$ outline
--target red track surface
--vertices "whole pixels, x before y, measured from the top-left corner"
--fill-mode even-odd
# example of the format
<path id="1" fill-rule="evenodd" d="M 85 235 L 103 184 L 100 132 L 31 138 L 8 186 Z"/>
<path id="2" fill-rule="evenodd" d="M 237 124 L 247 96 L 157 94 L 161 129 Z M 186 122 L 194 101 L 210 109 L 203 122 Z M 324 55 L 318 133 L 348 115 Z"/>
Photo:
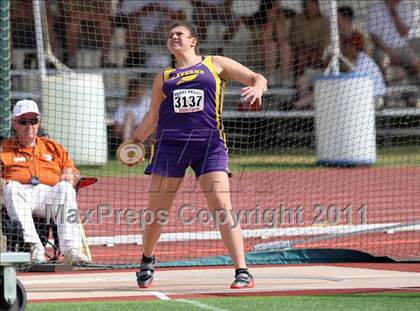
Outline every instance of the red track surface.
<path id="1" fill-rule="evenodd" d="M 262 229 L 294 227 L 303 228 L 314 225 L 314 227 L 333 225 L 328 219 L 327 209 L 338 211 L 340 215 L 336 219 L 340 225 L 348 225 L 396 223 L 411 223 L 420 220 L 420 168 L 364 168 L 324 169 L 320 168 L 312 170 L 271 171 L 238 173 L 231 179 L 232 203 L 235 211 L 253 209 L 268 212 L 269 218 L 265 223 L 256 224 L 256 217 L 252 218 L 249 224 L 241 223 L 243 229 Z M 100 177 L 97 184 L 82 190 L 79 196 L 79 205 L 81 210 L 96 209 L 98 205 L 109 206 L 113 213 L 111 217 L 104 217 L 101 224 L 96 224 L 97 214 L 85 227 L 87 237 L 98 236 L 133 235 L 142 233 L 139 227 L 140 216 L 139 210 L 147 208 L 147 193 L 148 177 Z M 303 247 L 320 247 L 349 248 L 368 252 L 377 255 L 384 255 L 399 258 L 420 258 L 420 231 L 408 231 L 389 234 L 380 232 L 372 234 L 332 239 L 308 244 L 297 245 Z M 187 226 L 176 214 L 180 207 L 187 204 L 195 209 L 184 216 L 196 216 L 198 211 L 205 208 L 206 204 L 192 176 L 186 176 L 176 199 L 169 224 L 164 228 L 164 232 L 197 232 L 214 230 L 213 225 L 204 226 L 196 222 Z M 158 249 L 158 256 L 164 261 L 226 254 L 223 245 L 220 241 L 199 240 L 187 242 L 161 243 Z M 121 244 L 110 247 L 96 246 L 91 248 L 95 263 L 129 263 L 136 262 L 141 251 L 141 246 L 131 244 Z M 121 223 L 116 225 L 116 209 L 126 210 L 131 209 L 136 212 L 135 224 L 125 224 L 123 216 L 117 217 Z M 280 206 L 295 213 L 291 219 L 279 217 Z M 246 249 L 250 250 L 254 244 L 271 241 L 252 238 L 246 240 Z M 269 208 L 277 211 L 277 224 L 270 225 Z M 298 222 L 296 215 L 298 207 L 301 207 L 302 222 Z M 276 238 L 287 241 L 294 237 Z M 361 213 L 361 207 L 366 213 L 365 219 Z M 315 224 L 316 220 L 324 223 Z"/>

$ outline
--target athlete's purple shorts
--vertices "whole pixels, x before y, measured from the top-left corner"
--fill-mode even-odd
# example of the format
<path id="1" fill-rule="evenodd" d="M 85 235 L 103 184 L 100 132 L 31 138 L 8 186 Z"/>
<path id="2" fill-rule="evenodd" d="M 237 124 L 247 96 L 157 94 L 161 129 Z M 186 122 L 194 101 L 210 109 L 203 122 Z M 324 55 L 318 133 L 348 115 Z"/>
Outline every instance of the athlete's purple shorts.
<path id="1" fill-rule="evenodd" d="M 223 141 L 219 139 L 210 141 L 163 141 L 157 142 L 154 146 L 154 153 L 144 174 L 156 174 L 161 176 L 182 178 L 185 174 L 185 170 L 190 166 L 197 177 L 206 173 L 220 171 L 225 172 L 230 176 L 228 165 L 228 159 L 227 150 Z"/>

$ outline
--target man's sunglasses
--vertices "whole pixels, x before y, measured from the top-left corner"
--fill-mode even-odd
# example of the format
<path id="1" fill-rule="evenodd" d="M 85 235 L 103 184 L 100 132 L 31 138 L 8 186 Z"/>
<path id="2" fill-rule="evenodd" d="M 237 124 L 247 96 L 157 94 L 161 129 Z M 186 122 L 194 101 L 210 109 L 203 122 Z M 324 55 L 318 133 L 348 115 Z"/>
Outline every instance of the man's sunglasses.
<path id="1" fill-rule="evenodd" d="M 24 119 L 16 120 L 16 122 L 20 125 L 25 126 L 29 124 L 31 125 L 35 125 L 39 123 L 40 120 L 38 118 L 35 118 L 31 119 Z"/>

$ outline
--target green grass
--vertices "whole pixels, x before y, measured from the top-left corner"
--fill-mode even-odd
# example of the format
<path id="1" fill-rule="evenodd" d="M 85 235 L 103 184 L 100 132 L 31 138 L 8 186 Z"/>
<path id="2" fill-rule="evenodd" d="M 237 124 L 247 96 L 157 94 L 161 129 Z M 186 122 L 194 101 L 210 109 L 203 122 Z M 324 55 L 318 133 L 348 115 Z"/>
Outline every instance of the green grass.
<path id="1" fill-rule="evenodd" d="M 251 310 L 249 311 L 262 310 L 266 311 L 275 310 L 287 310 L 300 311 L 319 310 L 326 311 L 349 310 L 392 311 L 418 310 L 420 303 L 420 293 L 396 293 L 352 294 L 322 295 L 316 296 L 282 296 L 276 297 L 272 296 L 268 297 L 231 297 L 208 299 L 190 299 L 186 302 L 174 300 L 170 301 L 130 301 L 70 303 L 44 303 L 28 304 L 27 311 L 71 310 L 78 311 L 86 310 L 90 311 L 103 310 L 145 310 L 149 311 L 166 310 L 176 311 L 181 310 L 205 310 L 205 305 L 223 310 L 242 311 Z M 201 307 L 193 304 L 195 303 L 203 304 Z"/>
<path id="2" fill-rule="evenodd" d="M 78 167 L 80 171 L 82 176 L 93 176 L 97 177 L 110 176 L 142 176 L 147 163 L 145 162 L 137 165 L 133 167 L 128 167 L 119 163 L 117 160 L 112 159 L 107 162 L 107 164 L 103 166 L 80 166 Z"/>
<path id="3" fill-rule="evenodd" d="M 384 167 L 420 167 L 420 146 L 408 146 L 404 147 L 398 147 L 379 149 L 377 157 L 377 166 Z"/>
<path id="4" fill-rule="evenodd" d="M 229 166 L 232 172 L 274 170 L 297 169 L 313 169 L 318 168 L 315 164 L 315 151 L 306 149 L 278 151 L 259 153 L 252 151 L 245 154 L 230 154 Z M 420 166 L 420 146 L 406 146 L 402 147 L 383 148 L 378 150 L 376 167 L 415 167 Z M 111 159 L 106 165 L 94 167 L 84 166 L 79 167 L 82 175 L 87 176 L 95 176 L 99 177 L 108 176 L 142 176 L 147 162 L 142 163 L 134 167 L 130 168 L 122 165 L 114 159 Z"/>

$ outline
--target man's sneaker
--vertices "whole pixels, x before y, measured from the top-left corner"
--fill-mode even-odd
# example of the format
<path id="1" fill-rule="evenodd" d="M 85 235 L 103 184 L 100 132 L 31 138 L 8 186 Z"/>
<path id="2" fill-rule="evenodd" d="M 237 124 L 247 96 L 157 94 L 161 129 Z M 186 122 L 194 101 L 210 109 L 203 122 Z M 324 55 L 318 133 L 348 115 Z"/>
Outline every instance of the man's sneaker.
<path id="1" fill-rule="evenodd" d="M 136 273 L 137 281 L 139 288 L 149 288 L 152 284 L 153 280 L 155 260 L 154 256 L 150 258 L 148 258 L 143 256 L 142 261 L 140 267 L 140 271 Z"/>
<path id="2" fill-rule="evenodd" d="M 253 288 L 254 286 L 254 281 L 253 277 L 250 273 L 247 268 L 244 268 L 240 269 L 236 269 L 235 272 L 235 278 L 234 282 L 231 285 L 231 289 L 236 289 Z"/>
<path id="3" fill-rule="evenodd" d="M 84 264 L 91 263 L 91 262 L 88 257 L 79 251 L 77 250 L 69 250 L 64 252 L 64 263 L 69 264 Z"/>
<path id="4" fill-rule="evenodd" d="M 33 244 L 30 248 L 30 259 L 32 264 L 41 264 L 46 263 L 45 252 L 45 251 L 44 247 L 40 244 Z"/>

